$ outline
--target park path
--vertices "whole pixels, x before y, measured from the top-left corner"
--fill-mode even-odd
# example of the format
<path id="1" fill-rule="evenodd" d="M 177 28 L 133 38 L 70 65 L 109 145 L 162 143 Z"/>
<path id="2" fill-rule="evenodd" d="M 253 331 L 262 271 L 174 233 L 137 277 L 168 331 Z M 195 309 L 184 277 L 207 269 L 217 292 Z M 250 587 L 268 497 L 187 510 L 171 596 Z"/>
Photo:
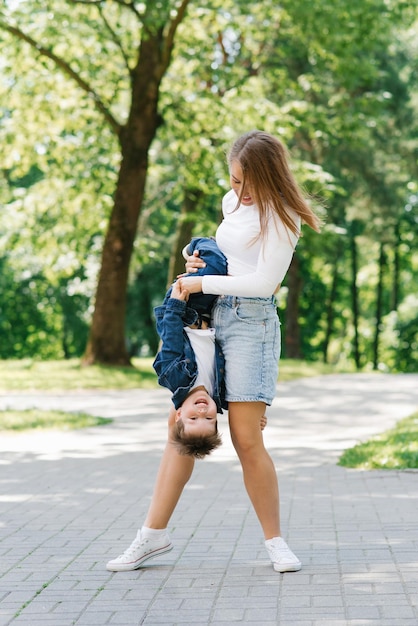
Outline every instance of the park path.
<path id="1" fill-rule="evenodd" d="M 230 443 L 224 416 L 219 419 L 225 445 L 206 460 L 199 461 L 169 526 L 175 549 L 134 572 L 113 574 L 105 571 L 105 562 L 128 546 L 146 513 L 165 436 L 169 395 L 164 389 L 53 394 L 0 394 L 0 408 L 37 407 L 87 411 L 115 419 L 111 425 L 72 432 L 1 435 L 0 450 L 0 626 L 210 625 L 247 624 L 262 626 L 418 626 L 418 471 L 355 471 L 335 465 L 342 450 L 389 427 L 418 408 L 418 375 L 355 374 L 318 377 L 279 384 L 265 436 L 279 473 L 284 534 L 304 564 L 301 572 L 281 575 L 274 572 L 266 558 L 260 529 L 243 488 L 240 468 Z"/>

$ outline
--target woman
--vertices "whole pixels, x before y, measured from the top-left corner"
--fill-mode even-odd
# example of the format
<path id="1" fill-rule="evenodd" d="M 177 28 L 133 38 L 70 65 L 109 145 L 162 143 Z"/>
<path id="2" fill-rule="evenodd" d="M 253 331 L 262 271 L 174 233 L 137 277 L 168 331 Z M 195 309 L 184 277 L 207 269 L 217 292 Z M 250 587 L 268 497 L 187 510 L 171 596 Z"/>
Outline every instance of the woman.
<path id="1" fill-rule="evenodd" d="M 281 572 L 298 571 L 302 565 L 281 536 L 278 483 L 274 464 L 264 445 L 260 422 L 275 395 L 280 351 L 280 332 L 274 298 L 289 267 L 299 236 L 302 221 L 319 232 L 319 221 L 306 201 L 290 170 L 285 149 L 277 139 L 267 133 L 255 130 L 245 134 L 234 143 L 228 158 L 231 188 L 223 200 L 223 220 L 217 231 L 216 242 L 228 260 L 228 276 L 195 276 L 181 278 L 181 287 L 192 293 L 202 292 L 219 296 L 214 306 L 212 322 L 226 361 L 225 381 L 231 437 L 242 466 L 245 486 L 263 530 L 266 548 L 275 571 Z M 120 556 L 106 565 L 111 572 L 136 569 L 147 559 L 169 550 L 172 546 L 166 528 L 183 489 L 193 471 L 194 459 L 177 454 L 169 438 L 160 467 L 152 501 L 143 527 L 130 547 Z M 189 273 L 204 265 L 197 255 L 188 258 L 186 268 Z"/>

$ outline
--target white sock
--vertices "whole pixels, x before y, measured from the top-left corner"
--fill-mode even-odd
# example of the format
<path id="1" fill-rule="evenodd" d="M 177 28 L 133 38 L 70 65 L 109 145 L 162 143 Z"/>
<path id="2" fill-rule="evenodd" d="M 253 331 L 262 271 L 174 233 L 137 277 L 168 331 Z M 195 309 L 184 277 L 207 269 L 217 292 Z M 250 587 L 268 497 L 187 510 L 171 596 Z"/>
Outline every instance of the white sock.
<path id="1" fill-rule="evenodd" d="M 167 529 L 154 529 L 144 526 L 142 526 L 141 531 L 141 538 L 152 539 L 157 539 L 162 537 L 162 536 L 167 534 Z"/>

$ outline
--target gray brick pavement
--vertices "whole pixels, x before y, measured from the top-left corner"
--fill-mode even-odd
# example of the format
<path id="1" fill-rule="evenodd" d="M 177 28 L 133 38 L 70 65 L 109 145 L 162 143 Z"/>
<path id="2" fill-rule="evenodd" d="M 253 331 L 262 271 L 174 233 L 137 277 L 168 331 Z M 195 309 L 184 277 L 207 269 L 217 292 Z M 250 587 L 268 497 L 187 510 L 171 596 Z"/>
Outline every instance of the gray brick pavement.
<path id="1" fill-rule="evenodd" d="M 418 375 L 344 375 L 281 383 L 270 411 L 266 439 L 278 469 L 281 492 L 283 525 L 287 539 L 304 564 L 299 573 L 281 575 L 274 572 L 266 557 L 260 529 L 243 488 L 240 470 L 228 436 L 225 420 L 220 418 L 225 443 L 212 457 L 199 462 L 169 526 L 175 549 L 134 572 L 112 574 L 105 570 L 105 562 L 129 545 L 147 510 L 165 436 L 169 396 L 164 390 L 65 394 L 0 395 L 0 406 L 37 406 L 87 410 L 116 420 L 109 426 L 68 433 L 41 433 L 2 437 L 0 445 L 0 626 L 87 626 L 228 625 L 240 623 L 268 626 L 418 626 L 418 549 L 417 524 L 418 472 L 361 472 L 336 466 L 339 451 L 388 427 L 418 407 Z"/>

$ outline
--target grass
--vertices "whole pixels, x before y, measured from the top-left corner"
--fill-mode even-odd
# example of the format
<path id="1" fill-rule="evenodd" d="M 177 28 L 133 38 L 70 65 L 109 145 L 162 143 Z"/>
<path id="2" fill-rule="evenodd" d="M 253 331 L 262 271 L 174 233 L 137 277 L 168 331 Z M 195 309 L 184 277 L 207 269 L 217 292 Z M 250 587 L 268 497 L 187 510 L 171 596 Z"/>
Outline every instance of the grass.
<path id="1" fill-rule="evenodd" d="M 339 459 L 339 465 L 346 467 L 369 470 L 374 469 L 418 469 L 418 411 L 412 415 L 399 421 L 395 427 L 365 442 L 345 451 Z"/>
<path id="2" fill-rule="evenodd" d="M 338 366 L 330 364 L 326 364 L 319 361 L 314 362 L 291 359 L 280 359 L 279 366 L 280 370 L 279 381 L 283 382 L 301 378 L 340 373 L 352 373 L 355 371 L 353 367 L 347 365 L 346 367 Z"/>
<path id="3" fill-rule="evenodd" d="M 153 358 L 132 359 L 134 367 L 117 367 L 95 366 L 83 367 L 78 359 L 54 361 L 38 361 L 30 359 L 18 360 L 0 360 L 0 392 L 61 391 L 93 390 L 108 389 L 117 390 L 139 388 L 158 388 L 156 375 L 152 367 Z M 288 381 L 293 379 L 324 374 L 336 373 L 336 367 L 318 362 L 311 362 L 282 359 L 280 363 L 280 381 Z"/>
<path id="4" fill-rule="evenodd" d="M 61 411 L 51 410 L 47 411 L 35 409 L 29 409 L 27 410 L 6 410 L 0 411 L 0 431 L 7 431 L 17 433 L 28 430 L 51 429 L 70 430 L 108 424 L 113 420 L 106 418 L 93 416 L 85 413 L 68 413 Z"/>
<path id="5" fill-rule="evenodd" d="M 153 359 L 133 359 L 134 367 L 117 367 L 95 366 L 83 367 L 78 359 L 51 361 L 38 361 L 30 359 L 16 360 L 0 360 L 0 392 L 57 391 L 66 391 L 112 389 L 154 388 L 158 386 L 152 363 Z"/>

